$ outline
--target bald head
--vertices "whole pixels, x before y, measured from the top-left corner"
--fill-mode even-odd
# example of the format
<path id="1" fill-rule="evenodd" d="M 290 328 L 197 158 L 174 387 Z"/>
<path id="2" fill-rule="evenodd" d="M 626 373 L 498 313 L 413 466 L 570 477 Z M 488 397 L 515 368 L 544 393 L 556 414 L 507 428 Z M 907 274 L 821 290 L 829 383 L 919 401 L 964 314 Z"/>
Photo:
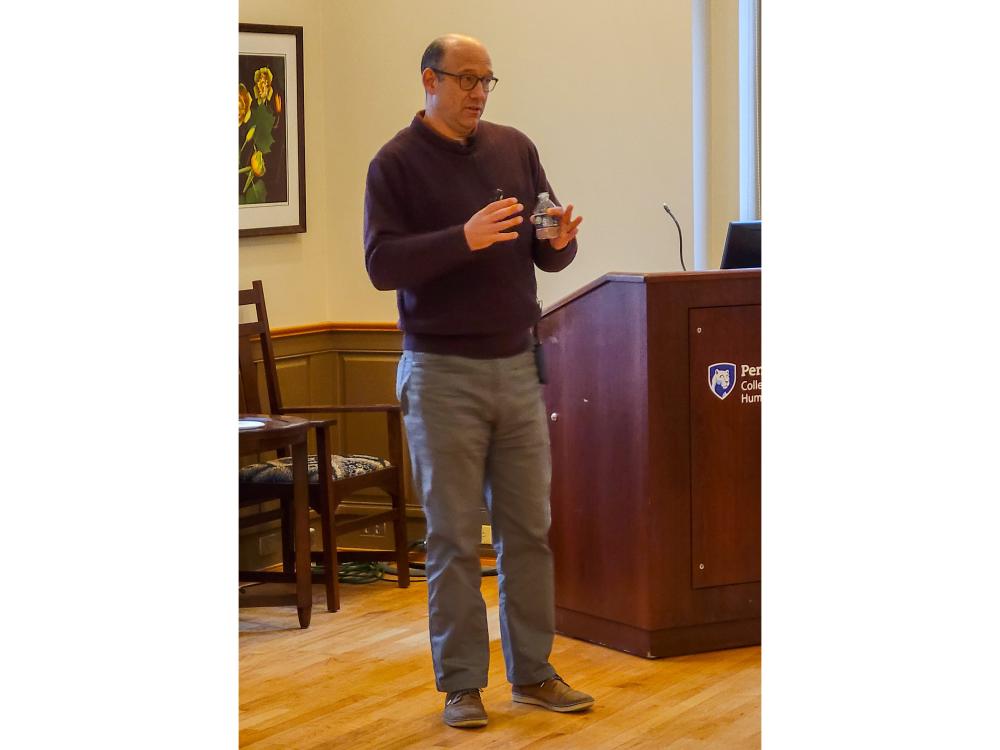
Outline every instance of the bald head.
<path id="1" fill-rule="evenodd" d="M 424 121 L 436 131 L 448 138 L 463 141 L 476 130 L 494 82 L 492 64 L 485 46 L 478 40 L 464 35 L 448 34 L 432 41 L 423 55 L 421 76 L 425 92 Z"/>
<path id="2" fill-rule="evenodd" d="M 470 36 L 451 33 L 436 38 L 426 47 L 421 60 L 421 73 L 428 68 L 441 68 L 447 52 L 451 49 L 464 47 L 469 48 L 474 48 L 486 55 L 486 48 L 480 40 Z"/>

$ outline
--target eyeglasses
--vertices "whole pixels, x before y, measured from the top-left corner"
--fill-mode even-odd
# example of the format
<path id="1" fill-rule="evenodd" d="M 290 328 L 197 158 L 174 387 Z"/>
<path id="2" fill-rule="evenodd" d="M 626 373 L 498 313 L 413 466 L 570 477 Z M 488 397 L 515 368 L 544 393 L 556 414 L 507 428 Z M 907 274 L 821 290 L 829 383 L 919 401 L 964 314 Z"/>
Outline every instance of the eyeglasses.
<path id="1" fill-rule="evenodd" d="M 461 90 L 470 91 L 474 89 L 477 84 L 481 82 L 486 93 L 491 92 L 495 87 L 499 79 L 492 76 L 479 77 L 472 74 L 455 74 L 434 68 L 430 68 L 437 74 L 450 76 L 458 79 Z"/>

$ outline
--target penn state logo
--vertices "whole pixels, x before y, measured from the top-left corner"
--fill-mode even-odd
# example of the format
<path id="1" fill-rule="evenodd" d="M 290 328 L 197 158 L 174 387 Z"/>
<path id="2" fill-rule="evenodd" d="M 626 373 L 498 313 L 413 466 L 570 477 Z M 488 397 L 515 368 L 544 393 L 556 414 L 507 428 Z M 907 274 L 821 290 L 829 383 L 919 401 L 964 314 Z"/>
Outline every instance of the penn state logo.
<path id="1" fill-rule="evenodd" d="M 716 363 L 708 366 L 708 380 L 710 389 L 720 400 L 724 400 L 733 390 L 735 386 L 735 381 L 736 365 L 732 363 Z"/>

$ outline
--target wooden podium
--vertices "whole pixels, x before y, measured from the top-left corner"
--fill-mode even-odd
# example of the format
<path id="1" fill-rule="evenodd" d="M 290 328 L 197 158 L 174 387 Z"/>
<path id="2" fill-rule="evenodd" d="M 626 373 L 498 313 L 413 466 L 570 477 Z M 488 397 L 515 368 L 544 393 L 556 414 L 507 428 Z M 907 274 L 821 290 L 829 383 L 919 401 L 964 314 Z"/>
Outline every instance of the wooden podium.
<path id="1" fill-rule="evenodd" d="M 760 644 L 760 270 L 728 270 L 686 273 L 605 275 L 546 310 L 539 325 L 549 372 L 545 395 L 553 453 L 551 545 L 555 562 L 556 628 L 560 633 L 650 658 Z"/>

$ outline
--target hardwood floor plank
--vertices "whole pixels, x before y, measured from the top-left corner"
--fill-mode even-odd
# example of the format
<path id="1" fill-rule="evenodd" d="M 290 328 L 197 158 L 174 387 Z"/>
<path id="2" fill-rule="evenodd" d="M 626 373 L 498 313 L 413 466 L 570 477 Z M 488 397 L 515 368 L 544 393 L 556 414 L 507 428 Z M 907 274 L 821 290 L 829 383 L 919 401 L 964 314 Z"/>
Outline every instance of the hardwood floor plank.
<path id="1" fill-rule="evenodd" d="M 673 750 L 740 750 L 760 747 L 760 648 L 747 648 L 656 660 L 648 660 L 561 636 L 556 637 L 551 661 L 569 683 L 595 695 L 597 704 L 584 714 L 560 714 L 512 702 L 500 643 L 496 577 L 482 579 L 490 636 L 489 684 L 483 696 L 491 720 L 485 729 L 458 730 L 445 726 L 440 719 L 444 696 L 435 690 L 427 630 L 426 584 L 420 580 L 404 591 L 387 582 L 342 587 L 342 611 L 327 613 L 321 587 L 314 587 L 314 612 L 310 629 L 299 630 L 294 607 L 240 610 L 240 747 L 253 749 L 394 748 L 669 748 Z"/>

